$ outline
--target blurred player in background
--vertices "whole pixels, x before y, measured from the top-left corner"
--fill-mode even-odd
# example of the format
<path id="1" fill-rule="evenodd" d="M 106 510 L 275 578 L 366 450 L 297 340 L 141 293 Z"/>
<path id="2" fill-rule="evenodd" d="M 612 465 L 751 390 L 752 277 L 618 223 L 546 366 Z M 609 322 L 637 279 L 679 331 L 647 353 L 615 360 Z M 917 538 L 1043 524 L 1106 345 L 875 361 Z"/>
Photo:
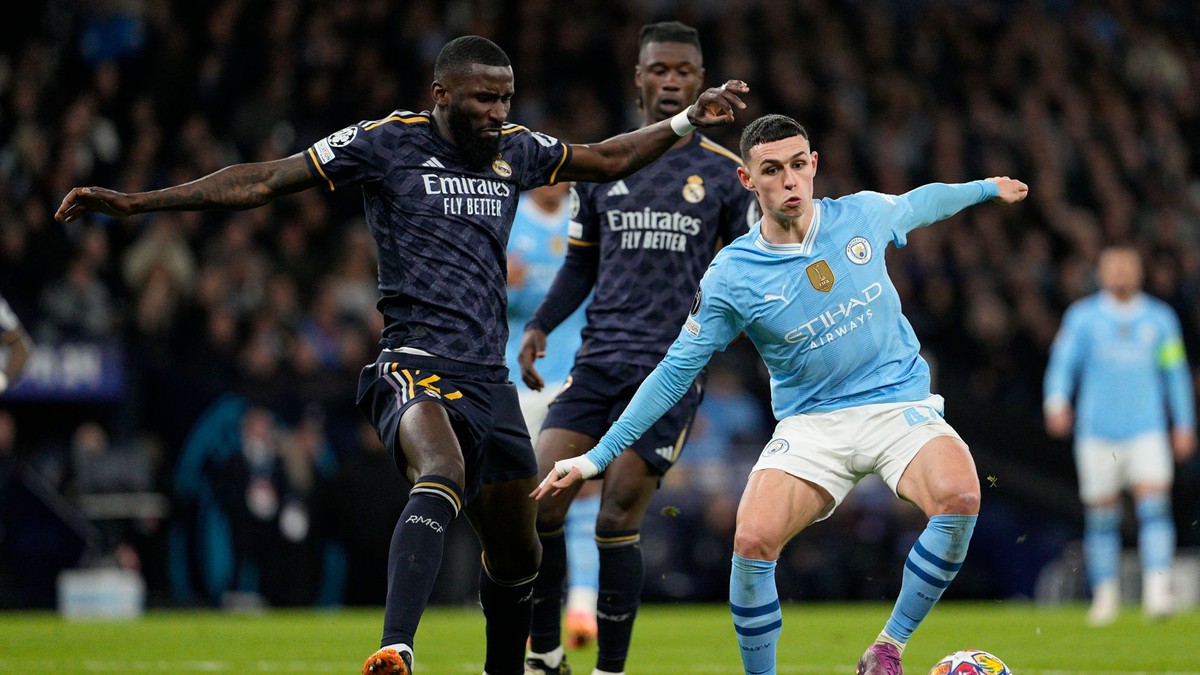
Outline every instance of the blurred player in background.
<path id="1" fill-rule="evenodd" d="M 21 322 L 5 299 L 0 295 L 0 347 L 7 351 L 7 356 L 3 370 L 0 370 L 0 396 L 4 393 L 18 378 L 23 371 L 32 352 L 33 346 L 31 339 Z"/>
<path id="2" fill-rule="evenodd" d="M 521 196 L 508 245 L 508 312 L 509 334 L 506 353 L 510 374 L 516 384 L 526 424 L 535 443 L 550 403 L 567 381 L 575 355 L 581 343 L 581 331 L 585 322 L 585 303 L 568 316 L 547 339 L 545 355 L 537 366 L 545 384 L 540 391 L 531 389 L 516 374 L 520 372 L 517 356 L 524 328 L 550 287 L 566 256 L 569 224 L 569 184 L 560 183 L 528 191 Z M 599 482 L 590 482 L 570 505 L 564 528 L 568 563 L 567 608 L 564 620 L 568 645 L 578 649 L 595 640 L 597 632 L 596 605 L 599 568 L 598 551 L 594 541 L 596 519 L 600 505 Z"/>
<path id="3" fill-rule="evenodd" d="M 943 398 L 930 394 L 930 372 L 886 270 L 886 245 L 904 246 L 909 232 L 991 199 L 1008 205 L 1026 197 L 1026 185 L 1005 177 L 953 185 L 934 183 L 898 196 L 862 192 L 837 199 L 812 199 L 818 157 L 800 123 L 781 115 L 767 115 L 746 126 L 740 144 L 745 167 L 738 170 L 743 186 L 755 193 L 764 216 L 751 232 L 720 251 L 704 276 L 688 317 L 666 356 L 640 388 L 619 420 L 587 455 L 558 462 L 534 494 L 539 500 L 599 472 L 693 387 L 693 380 L 713 355 L 743 330 L 754 343 L 770 372 L 773 407 L 779 423 L 749 477 L 738 509 L 729 604 L 746 674 L 775 674 L 776 646 L 782 631 L 782 615 L 774 578 L 776 563 L 784 545 L 813 522 L 827 518 L 863 476 L 878 473 L 896 495 L 918 506 L 930 520 L 906 559 L 901 591 L 887 625 L 858 662 L 858 675 L 900 675 L 903 647 L 961 568 L 979 511 L 980 487 L 969 448 L 942 418 Z"/>
<path id="4" fill-rule="evenodd" d="M 1047 431 L 1054 437 L 1068 437 L 1073 427 L 1080 495 L 1085 508 L 1084 557 L 1093 599 L 1087 619 L 1091 625 L 1108 625 L 1116 619 L 1120 604 L 1119 586 L 1121 495 L 1126 489 L 1132 492 L 1139 529 L 1138 547 L 1142 566 L 1142 608 L 1147 619 L 1163 618 L 1173 612 L 1170 579 L 1176 541 L 1170 497 L 1175 461 L 1185 461 L 1194 451 L 1196 441 L 1192 384 L 1178 318 L 1167 304 L 1142 292 L 1142 263 L 1136 248 L 1114 245 L 1101 252 L 1098 268 L 1099 292 L 1076 301 L 1068 309 L 1054 343 L 1044 381 L 1044 408 Z"/>
<path id="5" fill-rule="evenodd" d="M 92 211 L 122 217 L 151 211 L 254 208 L 286 194 L 321 186 L 331 191 L 361 186 L 367 222 L 379 247 L 379 308 L 385 317 L 380 358 L 361 372 L 357 402 L 413 486 L 392 538 L 382 647 L 364 663 L 363 673 L 411 673 L 413 639 L 441 565 L 446 527 L 464 510 L 483 548 L 480 600 L 486 619 L 487 650 L 485 674 L 516 675 L 522 671 L 530 618 L 529 598 L 541 554 L 534 527 L 536 507 L 524 496 L 536 486 L 537 463 L 504 362 L 506 283 L 505 248 L 521 190 L 566 180 L 612 180 L 629 174 L 659 156 L 696 127 L 730 123 L 747 86 L 734 80 L 710 90 L 669 121 L 589 145 L 570 145 L 507 121 L 515 84 L 508 56 L 495 43 L 475 35 L 449 41 L 434 62 L 433 112 L 395 111 L 385 118 L 352 125 L 318 141 L 307 150 L 282 160 L 234 165 L 183 185 L 131 195 L 97 187 L 73 188 L 64 198 L 55 218 L 68 222 Z"/>
<path id="6" fill-rule="evenodd" d="M 630 397 L 666 352 L 689 308 L 695 285 L 717 249 L 747 231 L 754 200 L 737 182 L 738 157 L 697 132 L 680 139 L 672 150 L 636 174 L 613 182 L 575 186 L 571 218 L 571 237 L 566 262 L 524 333 L 519 354 L 523 380 L 534 390 L 545 388 L 534 358 L 550 354 L 546 337 L 594 291 L 580 347 L 566 387 L 554 398 L 536 445 L 540 469 L 548 472 L 555 462 L 588 451 L 628 405 Z M 599 548 L 598 647 L 596 674 L 623 673 L 643 584 L 644 569 L 639 530 L 647 507 L 664 474 L 677 461 L 703 392 L 700 378 L 671 410 L 613 463 L 605 473 L 594 539 Z M 635 80 L 645 128 L 677 115 L 703 89 L 703 58 L 697 31 L 675 21 L 643 26 Z M 537 527 L 544 558 L 534 592 L 534 612 L 526 674 L 570 673 L 561 644 L 561 598 L 567 563 L 563 525 L 577 487 L 539 503 Z"/>

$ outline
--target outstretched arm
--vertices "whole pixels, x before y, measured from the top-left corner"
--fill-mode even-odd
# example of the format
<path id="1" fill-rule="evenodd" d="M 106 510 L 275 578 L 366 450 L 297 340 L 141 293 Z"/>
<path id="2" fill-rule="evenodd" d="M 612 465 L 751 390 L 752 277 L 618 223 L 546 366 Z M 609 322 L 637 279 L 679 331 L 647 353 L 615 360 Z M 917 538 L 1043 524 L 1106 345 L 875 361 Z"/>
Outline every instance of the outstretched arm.
<path id="1" fill-rule="evenodd" d="M 282 195 L 300 191 L 318 185 L 319 178 L 310 172 L 302 153 L 281 160 L 233 165 L 191 182 L 150 192 L 124 193 L 97 187 L 74 188 L 65 197 L 55 215 L 57 221 L 70 222 L 88 213 L 97 212 L 121 218 L 140 213 L 169 210 L 195 210 L 218 209 L 243 210 L 263 205 Z"/>
<path id="2" fill-rule="evenodd" d="M 711 352 L 703 355 L 691 354 L 685 356 L 673 348 L 639 387 L 620 417 L 604 435 L 593 449 L 584 455 L 556 462 L 554 468 L 530 496 L 539 500 L 548 495 L 555 495 L 576 481 L 594 477 L 635 441 L 683 397 L 711 356 Z"/>
<path id="3" fill-rule="evenodd" d="M 743 81 L 731 80 L 720 87 L 708 89 L 681 115 L 633 131 L 618 135 L 596 144 L 571 145 L 571 161 L 560 170 L 557 181 L 609 182 L 630 175 L 666 152 L 682 137 L 698 127 L 720 126 L 733 121 L 735 109 L 742 109 L 746 107 L 738 95 L 747 93 L 749 89 Z"/>

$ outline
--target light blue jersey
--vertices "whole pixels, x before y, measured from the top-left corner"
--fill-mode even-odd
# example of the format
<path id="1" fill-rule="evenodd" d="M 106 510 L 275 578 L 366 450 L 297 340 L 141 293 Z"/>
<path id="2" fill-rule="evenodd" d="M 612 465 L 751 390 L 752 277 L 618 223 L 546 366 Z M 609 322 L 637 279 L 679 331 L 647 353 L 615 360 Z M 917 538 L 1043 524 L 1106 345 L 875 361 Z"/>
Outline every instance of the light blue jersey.
<path id="1" fill-rule="evenodd" d="M 997 185 L 986 180 L 963 184 L 929 184 L 897 197 L 867 191 L 836 199 L 814 200 L 812 221 L 802 244 L 772 245 L 761 237 L 761 221 L 717 255 L 703 278 L 689 317 L 664 359 L 642 385 L 618 421 L 586 457 L 601 470 L 681 397 L 715 351 L 722 350 L 743 330 L 757 347 L 770 373 L 772 402 L 776 418 L 878 403 L 920 401 L 930 397 L 929 367 L 919 354 L 919 342 L 902 311 L 899 297 L 887 274 L 884 252 L 889 243 L 902 248 L 910 231 L 956 214 L 962 209 L 999 195 Z"/>
<path id="2" fill-rule="evenodd" d="M 517 355 L 525 324 L 532 316 L 551 285 L 566 256 L 568 235 L 569 206 L 565 199 L 558 213 L 548 215 L 536 207 L 530 198 L 523 195 L 518 206 L 507 248 L 507 256 L 518 258 L 524 267 L 524 282 L 518 286 L 509 285 L 507 315 L 509 333 L 506 349 L 506 361 L 510 371 L 510 377 L 520 389 L 528 389 L 519 376 Z M 586 322 L 586 301 L 547 337 L 546 357 L 536 360 L 535 366 L 546 382 L 551 384 L 564 382 L 569 374 L 577 351 L 581 344 L 581 331 Z"/>
<path id="3" fill-rule="evenodd" d="M 1048 409 L 1076 400 L 1075 437 L 1109 440 L 1124 440 L 1152 431 L 1168 431 L 1168 412 L 1176 428 L 1194 428 L 1194 414 L 1192 386 L 1178 319 L 1167 304 L 1142 293 L 1122 304 L 1110 293 L 1100 292 L 1078 300 L 1069 308 L 1053 345 L 1044 383 L 1045 400 Z"/>

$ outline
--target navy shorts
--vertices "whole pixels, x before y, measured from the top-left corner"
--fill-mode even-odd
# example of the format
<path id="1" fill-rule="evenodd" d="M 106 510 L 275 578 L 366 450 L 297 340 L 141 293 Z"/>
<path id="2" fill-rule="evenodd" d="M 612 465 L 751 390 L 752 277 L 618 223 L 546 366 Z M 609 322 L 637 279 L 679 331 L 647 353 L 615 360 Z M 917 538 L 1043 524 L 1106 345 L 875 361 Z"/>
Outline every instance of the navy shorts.
<path id="1" fill-rule="evenodd" d="M 401 417 L 412 404 L 433 400 L 446 410 L 463 452 L 466 476 L 465 497 L 468 502 L 477 495 L 481 484 L 528 478 L 537 475 L 537 463 L 519 405 L 517 390 L 509 380 L 507 368 L 475 365 L 440 358 L 383 351 L 376 363 L 365 367 L 360 374 L 357 404 L 373 425 L 401 472 L 408 466 L 398 446 L 398 428 Z"/>
<path id="2" fill-rule="evenodd" d="M 599 439 L 626 408 L 637 389 L 652 371 L 653 367 L 618 364 L 586 364 L 576 364 L 563 387 L 551 403 L 542 428 L 562 428 Z M 660 474 L 664 474 L 678 460 L 692 422 L 703 397 L 703 374 L 689 387 L 688 392 L 630 447 Z"/>

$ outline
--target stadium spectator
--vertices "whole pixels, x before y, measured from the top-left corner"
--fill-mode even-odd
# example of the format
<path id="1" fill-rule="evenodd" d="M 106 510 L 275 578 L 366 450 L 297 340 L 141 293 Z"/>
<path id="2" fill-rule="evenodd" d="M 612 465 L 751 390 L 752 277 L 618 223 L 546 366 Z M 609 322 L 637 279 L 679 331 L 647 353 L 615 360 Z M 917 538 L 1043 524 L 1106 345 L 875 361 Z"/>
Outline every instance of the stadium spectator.
<path id="1" fill-rule="evenodd" d="M 411 671 L 413 637 L 440 566 L 445 527 L 465 508 L 484 549 L 480 599 L 488 621 L 486 669 L 497 675 L 523 670 L 523 642 L 528 633 L 529 601 L 541 551 L 533 531 L 534 508 L 520 497 L 536 484 L 536 464 L 523 423 L 506 426 L 517 401 L 503 365 L 503 295 L 503 247 L 520 190 L 562 180 L 605 180 L 627 175 L 667 151 L 677 139 L 698 127 L 728 124 L 747 87 L 736 80 L 705 92 L 696 102 L 667 121 L 593 145 L 570 145 L 515 125 L 506 126 L 514 79 L 508 55 L 486 38 L 466 36 L 447 43 L 434 65 L 434 112 L 422 115 L 400 110 L 381 120 L 352 125 L 285 159 L 233 165 L 186 184 L 133 194 L 95 187 L 76 187 L 65 195 L 55 218 L 67 224 L 91 212 L 120 217 L 161 210 L 249 209 L 313 187 L 363 186 L 368 222 L 386 256 L 380 258 L 381 309 L 387 320 L 380 359 L 361 371 L 359 403 L 414 486 L 393 538 L 382 648 L 365 662 L 363 672 Z M 260 262 L 244 252 L 231 266 L 238 309 L 247 314 L 262 286 Z M 242 213 L 227 226 L 221 244 L 228 255 L 241 251 L 256 218 Z M 183 134 L 208 141 L 207 125 L 195 116 Z M 214 162 L 212 143 L 196 146 L 204 165 Z M 457 224 L 455 239 L 444 236 L 446 219 Z"/>
<path id="2" fill-rule="evenodd" d="M 1171 572 L 1176 542 L 1170 495 L 1174 475 L 1173 464 L 1191 458 L 1196 444 L 1193 385 L 1177 316 L 1168 305 L 1142 291 L 1143 269 L 1139 252 L 1130 246 L 1110 246 L 1100 254 L 1097 276 L 1101 290 L 1072 304 L 1064 318 L 1045 375 L 1045 416 L 1047 432 L 1056 437 L 1074 436 L 1080 496 L 1085 508 L 1084 560 L 1093 596 L 1087 619 L 1091 625 L 1108 625 L 1116 620 L 1120 606 L 1121 496 L 1125 491 L 1133 495 L 1138 524 L 1142 577 L 1142 610 L 1148 619 L 1163 619 L 1173 611 Z"/>
<path id="3" fill-rule="evenodd" d="M 604 469 L 633 441 L 685 395 L 712 355 L 744 331 L 768 364 L 778 427 L 751 473 L 738 510 L 729 601 L 746 674 L 773 672 L 782 618 L 774 571 L 783 546 L 809 525 L 827 517 L 864 476 L 877 473 L 897 496 L 917 505 L 929 520 L 905 562 L 904 582 L 889 621 L 858 663 L 858 675 L 899 675 L 904 647 L 961 567 L 979 510 L 980 488 L 971 454 L 956 432 L 942 418 L 943 398 L 930 393 L 929 369 L 887 274 L 884 252 L 889 243 L 903 248 L 909 233 L 990 199 L 1008 205 L 1024 200 L 1028 187 L 1006 176 L 962 184 L 929 184 L 898 196 L 863 191 L 840 199 L 813 199 L 813 185 L 819 158 L 811 149 L 807 131 L 789 116 L 767 115 L 746 126 L 740 146 L 744 166 L 737 170 L 743 186 L 756 195 L 763 217 L 749 235 L 722 250 L 704 276 L 687 319 L 671 349 L 638 390 L 619 419 L 588 454 L 558 461 L 533 495 L 540 500 Z"/>

